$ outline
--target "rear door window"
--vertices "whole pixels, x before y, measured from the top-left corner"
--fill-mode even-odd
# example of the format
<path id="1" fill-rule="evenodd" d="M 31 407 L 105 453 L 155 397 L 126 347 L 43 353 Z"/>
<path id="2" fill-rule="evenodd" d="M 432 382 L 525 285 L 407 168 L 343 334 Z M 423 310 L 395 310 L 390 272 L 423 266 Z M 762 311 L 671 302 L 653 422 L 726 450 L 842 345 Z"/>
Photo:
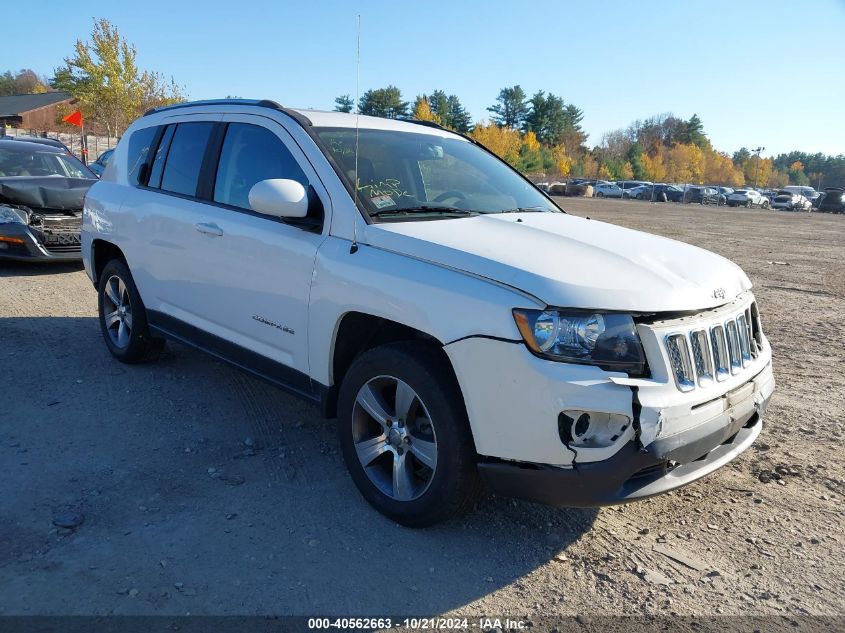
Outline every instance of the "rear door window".
<path id="1" fill-rule="evenodd" d="M 196 195 L 201 168 L 207 145 L 215 124 L 211 122 L 192 122 L 190 123 L 179 123 L 176 127 L 168 152 L 161 180 L 161 190 L 192 196 Z"/>

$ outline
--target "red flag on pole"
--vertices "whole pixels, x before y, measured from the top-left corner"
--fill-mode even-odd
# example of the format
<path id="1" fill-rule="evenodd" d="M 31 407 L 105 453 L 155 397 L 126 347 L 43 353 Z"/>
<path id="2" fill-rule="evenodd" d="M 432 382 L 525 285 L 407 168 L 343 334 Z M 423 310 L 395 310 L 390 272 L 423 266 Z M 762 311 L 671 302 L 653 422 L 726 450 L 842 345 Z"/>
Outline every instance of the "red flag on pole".
<path id="1" fill-rule="evenodd" d="M 83 123 L 83 117 L 81 111 L 77 110 L 63 118 L 62 121 L 69 123 L 78 127 L 82 127 Z"/>

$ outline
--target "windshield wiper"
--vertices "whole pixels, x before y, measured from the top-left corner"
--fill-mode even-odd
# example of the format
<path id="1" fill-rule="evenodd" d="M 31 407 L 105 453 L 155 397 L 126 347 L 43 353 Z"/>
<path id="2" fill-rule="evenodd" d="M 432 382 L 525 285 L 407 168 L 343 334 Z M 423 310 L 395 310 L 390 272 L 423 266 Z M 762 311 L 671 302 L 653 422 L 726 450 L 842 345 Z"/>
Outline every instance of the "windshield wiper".
<path id="1" fill-rule="evenodd" d="M 520 207 L 508 209 L 504 209 L 499 211 L 493 212 L 489 213 L 511 213 L 534 212 L 544 212 L 546 207 L 537 206 L 532 207 Z"/>
<path id="2" fill-rule="evenodd" d="M 474 211 L 447 207 L 428 206 L 422 205 L 421 206 L 392 209 L 382 209 L 370 213 L 370 217 L 376 217 L 384 215 L 400 215 L 405 214 L 409 215 L 416 214 L 429 214 L 433 213 L 448 214 L 464 216 L 478 214 Z"/>

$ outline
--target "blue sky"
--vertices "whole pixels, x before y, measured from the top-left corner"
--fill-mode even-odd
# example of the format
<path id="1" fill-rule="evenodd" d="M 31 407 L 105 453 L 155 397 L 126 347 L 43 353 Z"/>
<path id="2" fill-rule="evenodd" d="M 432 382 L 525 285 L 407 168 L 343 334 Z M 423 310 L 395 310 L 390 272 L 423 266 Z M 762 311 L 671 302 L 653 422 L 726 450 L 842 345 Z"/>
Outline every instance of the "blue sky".
<path id="1" fill-rule="evenodd" d="M 331 109 L 335 95 L 355 92 L 355 15 L 362 14 L 360 90 L 396 84 L 407 101 L 438 88 L 458 95 L 475 120 L 484 119 L 500 88 L 518 83 L 530 94 L 542 88 L 582 108 L 590 145 L 597 143 L 603 133 L 663 111 L 685 117 L 698 113 L 715 147 L 731 152 L 742 146 L 766 146 L 765 155 L 796 149 L 833 154 L 845 153 L 845 47 L 845 0 L 764 0 L 553 2 L 469 2 L 432 0 L 428 2 L 231 1 L 177 2 L 101 2 L 73 9 L 65 2 L 35 0 L 16 4 L 12 27 L 4 29 L 0 71 L 28 67 L 47 75 L 71 52 L 76 38 L 88 39 L 93 16 L 109 18 L 138 49 L 139 66 L 173 76 L 193 100 L 231 95 L 274 99 L 286 105 Z M 27 24 L 35 25 L 34 41 Z"/>

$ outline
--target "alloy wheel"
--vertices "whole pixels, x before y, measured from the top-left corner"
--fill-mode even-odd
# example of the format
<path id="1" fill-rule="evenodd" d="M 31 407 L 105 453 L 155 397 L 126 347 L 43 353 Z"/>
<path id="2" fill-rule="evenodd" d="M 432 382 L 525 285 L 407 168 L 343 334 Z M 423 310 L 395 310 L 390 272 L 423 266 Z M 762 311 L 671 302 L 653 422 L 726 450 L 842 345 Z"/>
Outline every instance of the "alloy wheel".
<path id="1" fill-rule="evenodd" d="M 371 483 L 387 496 L 398 501 L 411 501 L 423 495 L 430 485 L 437 467 L 437 442 L 433 422 L 425 405 L 418 394 L 407 383 L 393 376 L 379 376 L 371 379 L 361 387 L 356 397 L 352 414 L 352 433 L 355 450 L 359 461 Z"/>
<path id="2" fill-rule="evenodd" d="M 128 290 L 122 279 L 118 275 L 113 275 L 107 281 L 104 288 L 103 305 L 103 316 L 107 332 L 113 344 L 120 349 L 124 349 L 129 345 L 132 328 L 132 308 Z"/>

